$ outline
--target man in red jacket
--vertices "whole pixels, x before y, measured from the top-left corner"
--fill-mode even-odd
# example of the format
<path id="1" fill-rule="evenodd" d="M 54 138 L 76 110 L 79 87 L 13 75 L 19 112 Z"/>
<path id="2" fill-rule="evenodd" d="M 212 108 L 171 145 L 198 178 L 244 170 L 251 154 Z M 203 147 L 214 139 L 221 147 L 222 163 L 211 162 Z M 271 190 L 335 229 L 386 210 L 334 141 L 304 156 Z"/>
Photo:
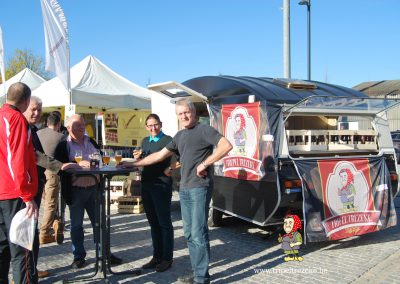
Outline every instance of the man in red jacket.
<path id="1" fill-rule="evenodd" d="M 11 243 L 8 239 L 11 222 L 16 213 L 20 210 L 26 207 L 28 210 L 28 216 L 35 216 L 37 219 L 38 209 L 34 199 L 37 192 L 38 178 L 31 133 L 26 120 L 22 113 L 26 110 L 29 105 L 31 94 L 30 88 L 25 84 L 18 82 L 10 86 L 7 95 L 7 102 L 0 109 L 0 224 L 0 283 L 8 283 L 8 274 L 11 260 L 14 283 L 37 283 L 38 281 L 34 260 L 33 253 L 18 245 Z"/>

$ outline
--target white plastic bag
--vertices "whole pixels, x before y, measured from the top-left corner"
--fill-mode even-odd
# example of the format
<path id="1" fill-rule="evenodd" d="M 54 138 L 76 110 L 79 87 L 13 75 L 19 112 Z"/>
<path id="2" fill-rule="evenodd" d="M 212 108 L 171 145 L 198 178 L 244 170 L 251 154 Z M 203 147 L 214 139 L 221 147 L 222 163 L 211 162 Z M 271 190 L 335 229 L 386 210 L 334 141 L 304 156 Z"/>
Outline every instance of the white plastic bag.
<path id="1" fill-rule="evenodd" d="M 27 214 L 27 208 L 25 208 L 16 213 L 16 214 L 12 220 L 10 228 L 10 241 L 15 244 L 19 245 L 31 251 L 32 251 L 36 225 L 37 219 L 33 215 L 29 218 Z"/>

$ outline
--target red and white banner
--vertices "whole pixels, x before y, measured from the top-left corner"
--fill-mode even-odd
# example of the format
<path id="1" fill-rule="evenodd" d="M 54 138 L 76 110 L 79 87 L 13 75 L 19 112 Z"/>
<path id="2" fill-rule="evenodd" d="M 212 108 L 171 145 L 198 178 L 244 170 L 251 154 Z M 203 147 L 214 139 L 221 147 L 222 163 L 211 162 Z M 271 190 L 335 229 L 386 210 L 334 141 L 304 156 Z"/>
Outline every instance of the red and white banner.
<path id="1" fill-rule="evenodd" d="M 370 173 L 370 164 L 368 159 L 358 159 L 360 160 L 336 161 L 319 161 L 318 166 L 320 170 L 324 203 L 324 215 L 326 219 L 323 222 L 327 236 L 331 239 L 342 239 L 357 234 L 362 234 L 378 230 L 376 226 L 379 219 L 379 211 L 375 211 L 372 194 L 372 187 Z"/>
<path id="2" fill-rule="evenodd" d="M 260 125 L 260 102 L 243 104 L 222 105 L 222 129 L 225 137 L 230 141 L 233 146 L 233 148 L 223 160 L 223 168 L 224 176 L 238 179 L 251 180 L 259 180 L 263 174 L 260 169 L 262 163 L 259 157 Z"/>
<path id="3" fill-rule="evenodd" d="M 383 157 L 372 157 L 368 158 L 333 160 L 296 160 L 295 164 L 303 181 L 304 215 L 306 226 L 306 233 L 308 241 L 337 240 L 381 230 L 395 225 L 397 221 L 392 196 L 390 175 Z"/>

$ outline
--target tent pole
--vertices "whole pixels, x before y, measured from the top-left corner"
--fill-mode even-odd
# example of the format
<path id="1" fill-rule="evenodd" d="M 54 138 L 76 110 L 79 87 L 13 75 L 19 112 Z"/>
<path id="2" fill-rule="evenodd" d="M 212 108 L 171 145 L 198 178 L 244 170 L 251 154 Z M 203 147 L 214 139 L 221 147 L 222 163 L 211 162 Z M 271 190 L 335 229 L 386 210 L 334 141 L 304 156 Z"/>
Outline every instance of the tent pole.
<path id="1" fill-rule="evenodd" d="M 68 86 L 69 100 L 69 104 L 72 105 L 72 93 L 71 84 L 70 67 L 70 53 L 69 42 L 67 45 L 67 53 L 68 51 L 67 60 L 67 82 Z"/>
<path id="2" fill-rule="evenodd" d="M 95 138 L 97 139 L 95 139 L 97 144 L 99 143 L 98 138 L 98 115 L 96 112 L 95 117 Z"/>

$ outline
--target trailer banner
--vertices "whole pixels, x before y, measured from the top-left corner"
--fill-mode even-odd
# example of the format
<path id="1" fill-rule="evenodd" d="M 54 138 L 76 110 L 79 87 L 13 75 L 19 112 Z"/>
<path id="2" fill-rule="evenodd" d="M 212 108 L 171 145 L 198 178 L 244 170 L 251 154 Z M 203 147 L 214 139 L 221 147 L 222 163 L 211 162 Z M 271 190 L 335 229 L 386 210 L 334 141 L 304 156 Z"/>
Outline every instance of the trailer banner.
<path id="1" fill-rule="evenodd" d="M 235 104 L 229 104 L 211 108 L 213 114 L 212 117 L 211 125 L 218 129 L 233 145 L 233 149 L 220 161 L 219 170 L 216 168 L 216 174 L 222 176 L 244 180 L 260 180 L 264 175 L 264 170 L 262 167 L 262 160 L 260 156 L 260 137 L 262 136 L 267 124 L 266 113 L 260 101 L 255 103 Z"/>
<path id="2" fill-rule="evenodd" d="M 230 141 L 233 146 L 233 148 L 229 154 L 223 159 L 223 168 L 224 176 L 240 179 L 253 180 L 258 180 L 262 174 L 260 170 L 261 162 L 259 159 L 259 149 L 258 145 L 259 137 L 260 115 L 260 102 L 252 103 L 237 105 L 222 105 L 222 123 L 224 136 Z"/>
<path id="3" fill-rule="evenodd" d="M 392 194 L 390 173 L 383 157 L 370 157 L 357 159 L 334 159 L 318 160 L 310 159 L 296 160 L 295 164 L 302 181 L 304 206 L 304 222 L 305 234 L 308 241 L 314 241 L 337 240 L 381 230 L 396 225 L 397 219 Z"/>

